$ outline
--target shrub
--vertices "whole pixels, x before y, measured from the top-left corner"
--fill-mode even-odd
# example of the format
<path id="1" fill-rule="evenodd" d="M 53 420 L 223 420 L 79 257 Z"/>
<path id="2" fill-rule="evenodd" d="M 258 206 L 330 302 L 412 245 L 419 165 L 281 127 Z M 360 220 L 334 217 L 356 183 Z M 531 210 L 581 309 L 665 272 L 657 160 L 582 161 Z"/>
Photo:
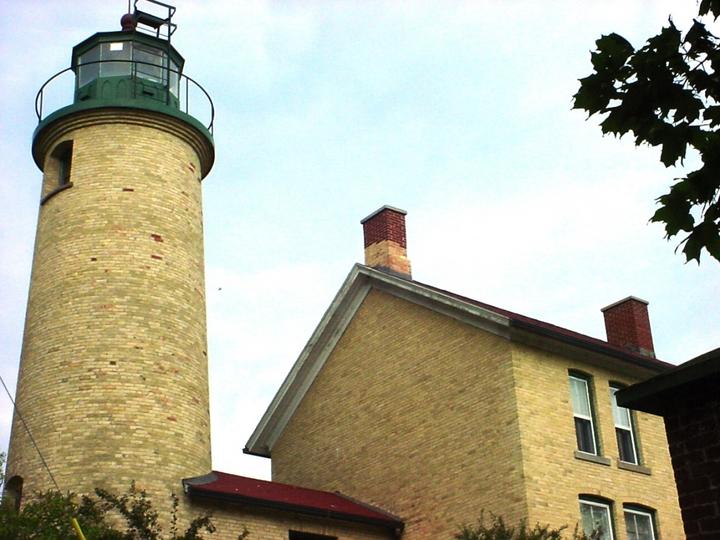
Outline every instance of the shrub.
<path id="1" fill-rule="evenodd" d="M 578 532 L 577 525 L 571 537 L 566 536 L 567 526 L 552 528 L 548 525 L 535 524 L 531 529 L 527 524 L 526 520 L 521 520 L 519 524 L 515 526 L 506 524 L 502 517 L 491 513 L 489 522 L 486 523 L 484 512 L 481 512 L 480 518 L 475 525 L 463 525 L 455 536 L 455 540 L 577 540 L 589 540 L 585 534 Z"/>

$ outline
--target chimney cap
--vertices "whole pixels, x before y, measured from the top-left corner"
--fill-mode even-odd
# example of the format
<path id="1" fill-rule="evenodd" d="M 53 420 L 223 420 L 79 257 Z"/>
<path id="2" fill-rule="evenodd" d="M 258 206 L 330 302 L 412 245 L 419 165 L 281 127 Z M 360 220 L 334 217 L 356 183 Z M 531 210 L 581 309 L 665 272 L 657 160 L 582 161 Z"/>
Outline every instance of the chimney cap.
<path id="1" fill-rule="evenodd" d="M 604 312 L 626 302 L 631 301 L 636 301 L 645 305 L 649 305 L 649 302 L 643 299 L 631 295 L 610 304 L 602 308 L 601 307 L 601 312 Z"/>
<path id="2" fill-rule="evenodd" d="M 373 212 L 369 215 L 361 220 L 359 223 L 364 224 L 372 218 L 386 210 L 389 210 L 398 213 L 402 215 L 407 215 L 407 211 L 403 210 L 399 208 L 388 205 L 385 205 Z"/>

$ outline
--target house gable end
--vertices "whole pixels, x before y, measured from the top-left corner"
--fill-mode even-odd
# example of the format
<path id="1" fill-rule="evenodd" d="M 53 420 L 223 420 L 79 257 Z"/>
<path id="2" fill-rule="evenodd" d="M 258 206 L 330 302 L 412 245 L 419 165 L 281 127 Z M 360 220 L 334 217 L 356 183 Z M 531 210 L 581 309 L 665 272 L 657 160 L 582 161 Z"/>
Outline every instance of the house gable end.
<path id="1" fill-rule="evenodd" d="M 409 527 L 407 537 L 435 538 L 451 531 L 462 519 L 478 515 L 483 508 L 520 518 L 525 508 L 521 488 L 521 470 L 509 340 L 374 287 L 373 286 L 272 450 L 273 480 L 329 491 L 337 490 L 383 508 L 402 517 Z M 422 504 L 417 501 L 417 493 L 424 493 Z M 477 467 L 479 462 L 488 463 L 487 467 Z"/>
<path id="2" fill-rule="evenodd" d="M 273 448 L 302 400 L 371 289 L 379 290 L 503 337 L 508 337 L 509 318 L 481 307 L 473 305 L 399 277 L 361 265 L 356 264 L 351 271 L 298 358 L 247 443 L 243 452 L 269 458 Z"/>

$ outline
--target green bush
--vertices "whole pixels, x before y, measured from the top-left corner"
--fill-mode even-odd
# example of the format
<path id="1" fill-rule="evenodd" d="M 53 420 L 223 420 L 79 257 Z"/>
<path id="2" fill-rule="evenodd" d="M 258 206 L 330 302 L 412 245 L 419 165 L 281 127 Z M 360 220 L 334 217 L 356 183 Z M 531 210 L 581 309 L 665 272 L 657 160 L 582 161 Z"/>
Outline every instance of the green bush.
<path id="1" fill-rule="evenodd" d="M 11 501 L 4 500 L 0 505 L 0 540 L 65 540 L 77 538 L 71 523 L 72 516 L 78 519 L 87 540 L 203 540 L 202 532 L 211 534 L 216 530 L 208 515 L 199 516 L 180 534 L 178 530 L 178 499 L 173 493 L 169 535 L 164 535 L 159 522 L 159 516 L 146 492 L 131 485 L 127 494 L 117 495 L 97 488 L 95 498 L 85 496 L 79 497 L 71 493 L 62 494 L 56 491 L 41 492 L 34 495 L 17 511 Z M 244 532 L 239 538 L 245 538 L 248 534 Z"/>
<path id="2" fill-rule="evenodd" d="M 455 536 L 455 540 L 577 540 L 591 540 L 585 534 L 578 532 L 577 525 L 571 536 L 566 536 L 567 526 L 554 529 L 547 525 L 536 524 L 531 529 L 525 520 L 521 520 L 519 524 L 515 526 L 508 525 L 501 516 L 490 514 L 490 520 L 486 523 L 484 511 L 482 512 L 480 518 L 475 525 L 463 525 Z"/>

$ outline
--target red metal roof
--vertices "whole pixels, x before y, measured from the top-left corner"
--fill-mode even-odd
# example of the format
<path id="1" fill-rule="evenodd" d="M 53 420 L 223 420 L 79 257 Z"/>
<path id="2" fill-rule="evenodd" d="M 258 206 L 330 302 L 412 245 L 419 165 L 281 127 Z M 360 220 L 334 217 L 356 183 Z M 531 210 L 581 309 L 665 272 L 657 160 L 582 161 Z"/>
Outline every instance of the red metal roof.
<path id="1" fill-rule="evenodd" d="M 191 496 L 203 496 L 265 507 L 296 511 L 318 516 L 362 522 L 385 526 L 395 529 L 403 529 L 403 522 L 395 516 L 380 509 L 353 499 L 338 493 L 317 490 L 281 483 L 234 475 L 213 470 L 209 475 L 182 480 L 186 491 Z"/>

